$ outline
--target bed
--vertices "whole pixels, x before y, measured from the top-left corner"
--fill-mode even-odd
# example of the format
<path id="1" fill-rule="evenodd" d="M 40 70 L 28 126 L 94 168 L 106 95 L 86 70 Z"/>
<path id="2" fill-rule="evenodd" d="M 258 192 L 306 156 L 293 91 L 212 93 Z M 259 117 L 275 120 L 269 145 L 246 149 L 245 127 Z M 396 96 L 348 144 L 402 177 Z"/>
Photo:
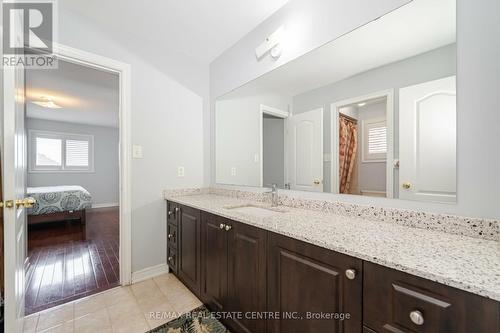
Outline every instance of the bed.
<path id="1" fill-rule="evenodd" d="M 44 187 L 27 187 L 27 195 L 34 198 L 36 202 L 33 207 L 28 210 L 28 224 L 36 224 L 41 223 L 74 220 L 79 220 L 84 225 L 86 221 L 86 209 L 91 207 L 91 195 L 86 189 L 80 186 L 48 186 Z"/>

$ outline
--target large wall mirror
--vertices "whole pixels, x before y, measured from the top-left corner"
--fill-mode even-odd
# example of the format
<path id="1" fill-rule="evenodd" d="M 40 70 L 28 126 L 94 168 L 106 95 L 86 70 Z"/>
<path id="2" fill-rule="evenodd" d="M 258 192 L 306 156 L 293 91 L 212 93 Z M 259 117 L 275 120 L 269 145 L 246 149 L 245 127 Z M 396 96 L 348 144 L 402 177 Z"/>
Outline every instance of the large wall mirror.
<path id="1" fill-rule="evenodd" d="M 408 4 L 252 81 L 216 100 L 216 183 L 244 186 L 267 186 L 274 184 L 283 189 L 323 192 L 452 203 L 456 201 L 456 7 L 455 0 L 415 0 Z M 286 43 L 281 49 L 286 53 Z"/>

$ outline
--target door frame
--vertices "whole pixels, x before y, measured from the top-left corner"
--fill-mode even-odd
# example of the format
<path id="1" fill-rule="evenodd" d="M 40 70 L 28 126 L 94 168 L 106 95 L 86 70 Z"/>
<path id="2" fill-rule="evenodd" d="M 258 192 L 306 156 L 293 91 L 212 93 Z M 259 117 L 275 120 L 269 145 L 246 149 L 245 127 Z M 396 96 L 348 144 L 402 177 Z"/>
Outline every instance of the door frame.
<path id="1" fill-rule="evenodd" d="M 342 107 L 372 99 L 381 98 L 386 98 L 386 111 L 387 133 L 387 147 L 386 170 L 386 198 L 393 198 L 394 194 L 394 190 L 393 186 L 394 180 L 394 89 L 389 89 L 338 101 L 332 103 L 330 108 L 331 122 L 330 132 L 331 134 L 331 193 L 339 194 L 339 163 L 337 157 L 339 153 L 338 144 L 339 144 L 338 139 L 339 128 L 338 124 L 339 114 L 339 109 Z"/>
<path id="2" fill-rule="evenodd" d="M 131 65 L 117 60 L 60 44 L 54 43 L 53 48 L 53 54 L 59 59 L 87 67 L 116 74 L 118 75 L 119 81 L 119 189 L 119 276 L 121 285 L 130 285 L 132 278 L 132 266 L 131 221 L 131 130 Z"/>
<path id="3" fill-rule="evenodd" d="M 259 121 L 260 137 L 260 187 L 264 187 L 263 180 L 264 173 L 263 164 L 263 152 L 264 148 L 263 131 L 263 116 L 266 114 L 276 117 L 284 119 L 284 157 L 285 161 L 284 166 L 284 178 L 286 182 L 287 176 L 286 164 L 288 154 L 287 153 L 287 123 L 286 121 L 290 114 L 286 111 L 273 107 L 262 104 L 261 103 L 259 115 L 260 117 Z"/>

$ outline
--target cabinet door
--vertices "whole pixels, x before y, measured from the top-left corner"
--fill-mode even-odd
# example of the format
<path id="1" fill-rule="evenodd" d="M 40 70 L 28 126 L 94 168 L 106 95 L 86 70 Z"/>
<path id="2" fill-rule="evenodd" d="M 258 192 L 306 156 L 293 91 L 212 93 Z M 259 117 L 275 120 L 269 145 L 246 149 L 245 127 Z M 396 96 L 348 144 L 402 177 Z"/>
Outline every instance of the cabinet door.
<path id="1" fill-rule="evenodd" d="M 167 222 L 174 225 L 177 225 L 178 221 L 177 220 L 179 209 L 179 205 L 176 203 L 168 201 L 167 204 Z"/>
<path id="2" fill-rule="evenodd" d="M 268 321 L 268 333 L 339 332 L 362 332 L 362 261 L 354 258 L 286 237 L 270 233 L 269 237 L 268 280 L 268 311 L 279 313 L 280 318 Z M 356 273 L 349 279 L 346 275 L 346 270 Z M 349 319 L 335 319 L 335 314 L 342 315 Z"/>
<path id="3" fill-rule="evenodd" d="M 266 311 L 266 245 L 267 231 L 232 221 L 228 223 L 232 228 L 227 232 L 228 238 L 228 302 L 227 311 L 236 312 L 241 312 L 241 318 L 233 318 L 228 321 L 228 325 L 236 332 L 246 332 L 261 333 L 266 332 L 265 321 L 261 319 L 256 319 L 248 317 L 253 313 L 262 312 Z"/>
<path id="4" fill-rule="evenodd" d="M 364 280 L 364 319 L 365 325 L 379 332 L 424 333 L 461 333 L 472 332 L 477 333 L 500 332 L 500 303 L 493 300 L 469 293 L 405 273 L 371 263 L 365 261 Z"/>
<path id="5" fill-rule="evenodd" d="M 187 287 L 197 295 L 200 295 L 200 284 L 201 280 L 200 267 L 200 259 L 201 249 L 200 242 L 201 230 L 200 212 L 199 210 L 184 206 L 180 206 L 180 213 L 178 230 L 179 234 L 178 255 L 178 277 Z"/>
<path id="6" fill-rule="evenodd" d="M 201 272 L 202 276 L 201 291 L 202 298 L 205 304 L 213 311 L 223 311 L 225 308 L 224 304 L 227 292 L 227 231 L 223 228 L 225 224 L 229 224 L 226 219 L 207 213 L 202 212 L 201 242 L 202 250 Z"/>

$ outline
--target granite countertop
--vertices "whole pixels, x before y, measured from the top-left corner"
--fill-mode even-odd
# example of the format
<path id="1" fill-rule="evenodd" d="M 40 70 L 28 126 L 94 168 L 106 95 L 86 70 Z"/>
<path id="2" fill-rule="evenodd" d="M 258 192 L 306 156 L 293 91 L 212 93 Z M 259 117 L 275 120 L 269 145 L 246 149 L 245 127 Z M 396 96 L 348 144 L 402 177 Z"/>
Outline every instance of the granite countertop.
<path id="1" fill-rule="evenodd" d="M 390 223 L 337 215 L 320 211 L 294 208 L 283 206 L 278 207 L 284 211 L 264 218 L 227 209 L 229 207 L 251 204 L 257 206 L 266 206 L 265 203 L 212 194 L 199 194 L 201 195 L 165 196 L 168 200 L 228 218 L 355 257 L 375 263 L 499 301 L 500 301 L 500 244 L 495 241 L 481 239 L 410 227 Z"/>

